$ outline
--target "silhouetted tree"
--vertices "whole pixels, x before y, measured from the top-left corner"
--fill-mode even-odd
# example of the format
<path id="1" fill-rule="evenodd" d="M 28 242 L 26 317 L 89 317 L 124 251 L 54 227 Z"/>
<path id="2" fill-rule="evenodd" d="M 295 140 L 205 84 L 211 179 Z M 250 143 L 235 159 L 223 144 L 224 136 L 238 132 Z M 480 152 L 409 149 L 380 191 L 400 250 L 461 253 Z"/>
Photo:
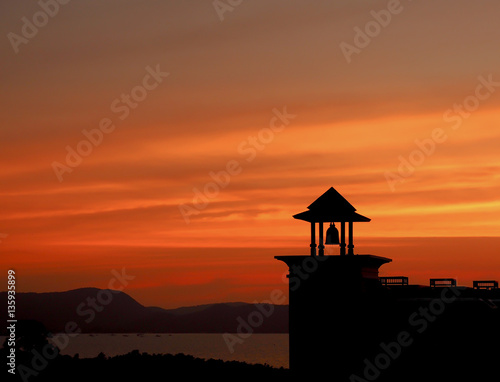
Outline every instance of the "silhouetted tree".
<path id="1" fill-rule="evenodd" d="M 32 381 L 44 371 L 51 361 L 58 357 L 59 349 L 50 343 L 48 339 L 50 334 L 42 323 L 34 320 L 19 320 L 15 325 L 15 334 L 13 339 L 9 333 L 0 350 L 0 355 L 4 360 L 11 354 L 11 350 L 15 349 L 16 378 L 23 381 Z M 5 362 L 4 367 L 11 368 Z"/>

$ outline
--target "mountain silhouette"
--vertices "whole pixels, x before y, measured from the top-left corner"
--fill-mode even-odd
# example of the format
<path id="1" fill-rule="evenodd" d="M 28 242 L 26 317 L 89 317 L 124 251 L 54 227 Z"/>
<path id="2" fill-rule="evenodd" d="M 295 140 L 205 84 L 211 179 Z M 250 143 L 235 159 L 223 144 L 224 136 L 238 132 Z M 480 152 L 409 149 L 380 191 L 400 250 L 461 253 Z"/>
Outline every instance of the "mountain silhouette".
<path id="1" fill-rule="evenodd" d="M 288 306 L 263 304 L 262 310 L 273 313 L 264 316 L 256 305 L 242 302 L 228 303 L 220 303 L 170 309 L 144 306 L 125 293 L 95 288 L 82 288 L 63 292 L 35 293 L 16 293 L 16 318 L 36 320 L 44 324 L 50 333 L 63 332 L 68 323 L 74 322 L 83 333 L 236 333 L 242 321 L 247 321 L 248 315 L 263 315 L 262 324 L 252 328 L 255 333 L 288 333 Z M 7 292 L 0 292 L 0 314 L 6 317 Z"/>

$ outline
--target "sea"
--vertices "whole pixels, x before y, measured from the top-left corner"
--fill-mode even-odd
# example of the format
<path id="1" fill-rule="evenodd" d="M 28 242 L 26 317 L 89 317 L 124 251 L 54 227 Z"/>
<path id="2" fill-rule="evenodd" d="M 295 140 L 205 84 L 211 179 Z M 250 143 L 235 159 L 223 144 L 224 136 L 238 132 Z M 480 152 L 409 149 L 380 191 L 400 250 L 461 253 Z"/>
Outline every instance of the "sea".
<path id="1" fill-rule="evenodd" d="M 94 334 L 80 334 L 72 338 L 68 338 L 67 344 L 59 343 L 61 354 L 74 356 L 77 352 L 80 358 L 94 358 L 101 352 L 108 356 L 113 356 L 126 354 L 134 350 L 151 354 L 176 354 L 181 353 L 205 359 L 220 359 L 226 361 L 239 361 L 254 364 L 265 364 L 279 368 L 289 368 L 289 354 L 288 334 L 252 334 L 247 336 L 235 334 L 182 334 L 150 333 L 143 334 L 125 333 L 96 333 Z M 5 337 L 0 337 L 0 342 L 4 343 Z"/>

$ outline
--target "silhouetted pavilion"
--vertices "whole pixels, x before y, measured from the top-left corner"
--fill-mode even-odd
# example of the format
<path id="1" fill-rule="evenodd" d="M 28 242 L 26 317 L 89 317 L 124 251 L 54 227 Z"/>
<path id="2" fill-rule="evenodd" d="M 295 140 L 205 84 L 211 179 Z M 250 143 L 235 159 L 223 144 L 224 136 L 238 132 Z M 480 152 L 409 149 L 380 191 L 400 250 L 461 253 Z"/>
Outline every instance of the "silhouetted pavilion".
<path id="1" fill-rule="evenodd" d="M 352 370 L 354 366 L 360 362 L 360 351 L 366 343 L 372 342 L 372 333 L 377 331 L 376 307 L 366 297 L 379 293 L 382 287 L 378 277 L 378 270 L 380 266 L 391 261 L 387 258 L 369 255 L 354 255 L 353 224 L 357 222 L 370 222 L 370 219 L 356 212 L 356 208 L 332 187 L 308 206 L 308 210 L 292 216 L 296 219 L 311 223 L 310 256 L 275 256 L 289 266 L 289 325 L 290 369 L 299 374 L 307 373 L 313 368 L 317 370 L 337 368 L 336 375 L 345 376 L 344 370 Z M 340 255 L 325 256 L 324 223 L 340 223 L 340 238 L 336 239 L 329 238 L 330 242 L 340 245 Z M 346 255 L 346 225 L 348 225 L 348 242 Z M 328 232 L 337 231 L 333 224 Z M 316 241 L 316 225 L 318 225 L 318 241 Z"/>
<path id="2" fill-rule="evenodd" d="M 318 256 L 324 256 L 323 231 L 323 223 L 328 222 L 334 223 L 338 221 L 341 225 L 340 238 L 340 255 L 346 255 L 346 245 L 345 224 L 349 223 L 349 236 L 348 255 L 354 255 L 353 232 L 353 222 L 370 222 L 370 219 L 355 212 L 356 210 L 345 198 L 332 187 L 308 206 L 308 210 L 293 216 L 296 219 L 303 220 L 311 223 L 311 255 L 315 257 L 316 253 L 315 228 L 317 222 L 319 226 L 319 239 Z"/>

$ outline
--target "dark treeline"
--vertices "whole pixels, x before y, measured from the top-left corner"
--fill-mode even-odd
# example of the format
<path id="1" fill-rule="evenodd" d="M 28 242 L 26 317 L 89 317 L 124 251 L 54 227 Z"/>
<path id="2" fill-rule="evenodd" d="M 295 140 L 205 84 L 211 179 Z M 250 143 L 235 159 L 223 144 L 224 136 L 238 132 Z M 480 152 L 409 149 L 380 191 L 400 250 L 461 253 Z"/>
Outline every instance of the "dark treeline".
<path id="1" fill-rule="evenodd" d="M 59 354 L 59 349 L 52 345 L 48 339 L 50 335 L 42 323 L 32 320 L 18 321 L 14 336 L 6 339 L 0 351 L 0 357 L 4 360 L 1 381 L 6 375 L 12 381 L 35 382 L 84 382 L 118 381 L 122 382 L 135 381 L 185 381 L 214 379 L 218 381 L 233 381 L 252 380 L 256 381 L 260 378 L 271 379 L 278 381 L 287 379 L 289 371 L 282 368 L 278 369 L 267 365 L 254 365 L 241 362 L 216 360 L 212 359 L 206 360 L 183 354 L 154 354 L 140 353 L 136 350 L 124 355 L 109 357 L 102 353 L 95 358 L 86 358 L 80 359 L 78 355 L 70 356 Z M 15 367 L 15 374 L 8 373 Z M 9 364 L 12 359 L 13 363 Z"/>
<path id="2" fill-rule="evenodd" d="M 267 365 L 252 365 L 241 362 L 216 360 L 212 359 L 206 360 L 183 354 L 172 355 L 168 354 L 152 354 L 141 353 L 137 350 L 127 354 L 108 358 L 102 352 L 98 357 L 81 359 L 77 357 L 65 356 L 60 356 L 50 361 L 46 368 L 40 371 L 37 376 L 30 376 L 23 378 L 17 373 L 15 380 L 21 381 L 26 380 L 36 382 L 55 382 L 124 381 L 188 381 L 213 379 L 226 381 L 251 380 L 258 381 L 259 377 L 267 380 L 285 380 L 289 370 L 273 368 Z"/>

